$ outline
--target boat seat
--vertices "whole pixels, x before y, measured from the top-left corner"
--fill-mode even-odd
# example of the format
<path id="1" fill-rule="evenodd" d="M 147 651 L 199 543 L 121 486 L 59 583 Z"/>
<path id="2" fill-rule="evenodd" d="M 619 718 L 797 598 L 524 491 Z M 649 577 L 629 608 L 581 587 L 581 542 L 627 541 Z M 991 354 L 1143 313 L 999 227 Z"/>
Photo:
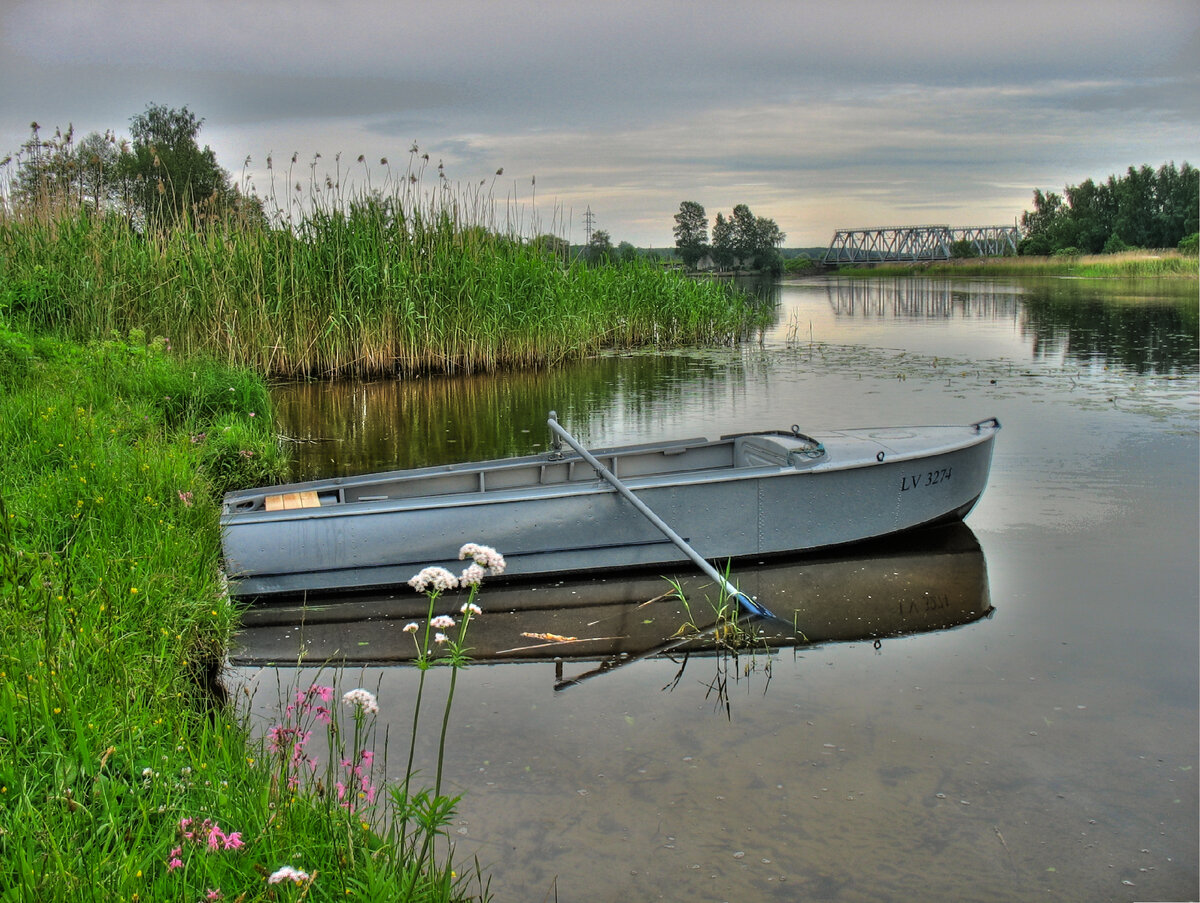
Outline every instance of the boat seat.
<path id="1" fill-rule="evenodd" d="M 736 437 L 737 449 L 735 455 L 736 465 L 745 467 L 764 466 L 791 467 L 801 463 L 810 463 L 824 454 L 824 450 L 818 443 L 815 447 L 808 437 L 781 435 L 751 435 Z"/>
<path id="2" fill-rule="evenodd" d="M 268 511 L 287 510 L 294 509 L 320 507 L 320 501 L 316 491 L 310 490 L 265 496 L 264 501 L 264 508 Z"/>

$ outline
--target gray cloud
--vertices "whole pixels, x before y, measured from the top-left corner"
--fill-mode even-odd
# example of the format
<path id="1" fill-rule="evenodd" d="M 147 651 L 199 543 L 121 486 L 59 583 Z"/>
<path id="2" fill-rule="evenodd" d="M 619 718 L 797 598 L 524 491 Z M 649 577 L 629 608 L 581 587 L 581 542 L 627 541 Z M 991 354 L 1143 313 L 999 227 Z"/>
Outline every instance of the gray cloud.
<path id="1" fill-rule="evenodd" d="M 967 219 L 1010 221 L 1028 202 L 1033 187 L 1056 187 L 1138 163 L 1185 159 L 1195 146 L 1200 92 L 1194 65 L 1200 43 L 1200 10 L 1192 0 L 1129 4 L 1105 0 L 1088 4 L 1019 0 L 1007 4 L 854 2 L 835 5 L 764 0 L 585 4 L 471 0 L 418 5 L 211 0 L 203 5 L 143 0 L 32 0 L 9 5 L 0 17 L 0 131 L 9 150 L 21 144 L 29 121 L 120 131 L 149 101 L 187 106 L 207 119 L 203 135 L 230 169 L 251 156 L 250 176 L 263 185 L 267 153 L 334 156 L 401 159 L 414 139 L 465 183 L 489 180 L 501 165 L 507 175 L 497 190 L 531 203 L 536 176 L 538 210 L 566 219 L 589 204 L 616 239 L 669 244 L 671 217 L 682 199 L 699 199 L 714 212 L 743 202 L 776 219 L 796 244 L 822 243 L 838 222 L 887 222 L 941 208 Z"/>

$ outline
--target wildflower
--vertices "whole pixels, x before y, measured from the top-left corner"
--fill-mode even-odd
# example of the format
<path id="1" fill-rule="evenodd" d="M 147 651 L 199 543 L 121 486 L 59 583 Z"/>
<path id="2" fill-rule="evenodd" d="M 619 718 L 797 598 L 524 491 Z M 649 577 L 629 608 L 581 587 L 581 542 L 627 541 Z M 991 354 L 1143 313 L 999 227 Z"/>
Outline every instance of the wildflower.
<path id="1" fill-rule="evenodd" d="M 186 507 L 190 508 L 193 504 L 193 493 L 190 491 L 178 491 L 178 496 L 180 500 L 184 505 Z"/>
<path id="2" fill-rule="evenodd" d="M 502 555 L 493 548 L 475 543 L 467 543 L 461 547 L 458 558 L 464 560 L 469 557 L 482 567 L 487 569 L 490 573 L 498 575 L 503 573 L 506 567 L 506 562 Z"/>
<path id="3" fill-rule="evenodd" d="M 167 863 L 168 871 L 173 871 L 174 869 L 182 867 L 183 863 L 181 859 L 179 858 L 182 852 L 182 847 L 176 847 L 171 850 L 170 854 L 170 858 Z"/>
<path id="4" fill-rule="evenodd" d="M 455 626 L 455 621 L 448 615 L 439 615 L 430 622 L 432 627 L 440 629 L 447 629 Z"/>
<path id="5" fill-rule="evenodd" d="M 446 643 L 448 639 L 444 633 L 439 632 L 435 633 L 434 642 L 440 645 Z"/>
<path id="6" fill-rule="evenodd" d="M 302 884 L 310 880 L 310 876 L 302 870 L 296 869 L 289 865 L 285 865 L 271 874 L 267 880 L 271 884 L 279 884 L 285 881 L 290 881 L 298 885 Z"/>
<path id="7" fill-rule="evenodd" d="M 205 899 L 211 901 L 215 901 L 223 899 L 223 895 L 219 889 L 208 889 L 206 893 Z"/>
<path id="8" fill-rule="evenodd" d="M 463 605 L 459 611 L 463 614 L 469 614 L 478 615 L 482 614 L 482 609 L 475 603 L 470 602 Z"/>
<path id="9" fill-rule="evenodd" d="M 463 571 L 459 581 L 461 586 L 466 587 L 479 585 L 486 573 L 484 569 L 476 563 L 473 563 Z"/>
<path id="10" fill-rule="evenodd" d="M 415 622 L 409 622 L 403 629 L 404 632 L 409 633 L 415 633 L 419 629 L 419 625 Z"/>
<path id="11" fill-rule="evenodd" d="M 426 592 L 430 587 L 436 592 L 453 589 L 457 586 L 457 578 L 447 570 L 441 567 L 431 566 L 424 569 L 409 580 L 408 584 L 419 592 Z"/>
<path id="12" fill-rule="evenodd" d="M 353 707 L 357 707 L 362 711 L 369 714 L 374 714 L 378 712 L 378 705 L 375 695 L 364 689 L 359 688 L 347 692 L 343 696 L 343 702 L 348 705 Z"/>

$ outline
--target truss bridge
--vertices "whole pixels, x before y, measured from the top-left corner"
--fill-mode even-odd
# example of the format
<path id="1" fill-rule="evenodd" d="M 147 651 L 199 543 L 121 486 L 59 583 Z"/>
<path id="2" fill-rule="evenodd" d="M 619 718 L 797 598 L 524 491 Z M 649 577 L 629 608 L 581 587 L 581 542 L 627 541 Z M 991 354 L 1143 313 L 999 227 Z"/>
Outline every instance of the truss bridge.
<path id="1" fill-rule="evenodd" d="M 1020 232 L 1016 226 L 996 226 L 953 228 L 946 225 L 913 226 L 837 230 L 822 260 L 823 264 L 868 263 L 904 261 L 926 261 L 950 259 L 955 245 L 964 241 L 969 242 L 975 256 L 999 256 L 1016 253 Z"/>

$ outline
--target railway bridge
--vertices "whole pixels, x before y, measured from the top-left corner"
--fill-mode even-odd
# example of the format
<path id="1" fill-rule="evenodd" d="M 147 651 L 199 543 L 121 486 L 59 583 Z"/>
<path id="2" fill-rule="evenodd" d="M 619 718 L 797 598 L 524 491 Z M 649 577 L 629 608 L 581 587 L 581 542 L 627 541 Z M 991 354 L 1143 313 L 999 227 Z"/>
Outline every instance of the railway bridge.
<path id="1" fill-rule="evenodd" d="M 824 264 L 862 263 L 945 260 L 951 258 L 954 244 L 969 241 L 976 256 L 998 256 L 1016 253 L 1020 232 L 1016 226 L 996 226 L 953 228 L 946 225 L 861 228 L 836 231 L 822 260 Z"/>

